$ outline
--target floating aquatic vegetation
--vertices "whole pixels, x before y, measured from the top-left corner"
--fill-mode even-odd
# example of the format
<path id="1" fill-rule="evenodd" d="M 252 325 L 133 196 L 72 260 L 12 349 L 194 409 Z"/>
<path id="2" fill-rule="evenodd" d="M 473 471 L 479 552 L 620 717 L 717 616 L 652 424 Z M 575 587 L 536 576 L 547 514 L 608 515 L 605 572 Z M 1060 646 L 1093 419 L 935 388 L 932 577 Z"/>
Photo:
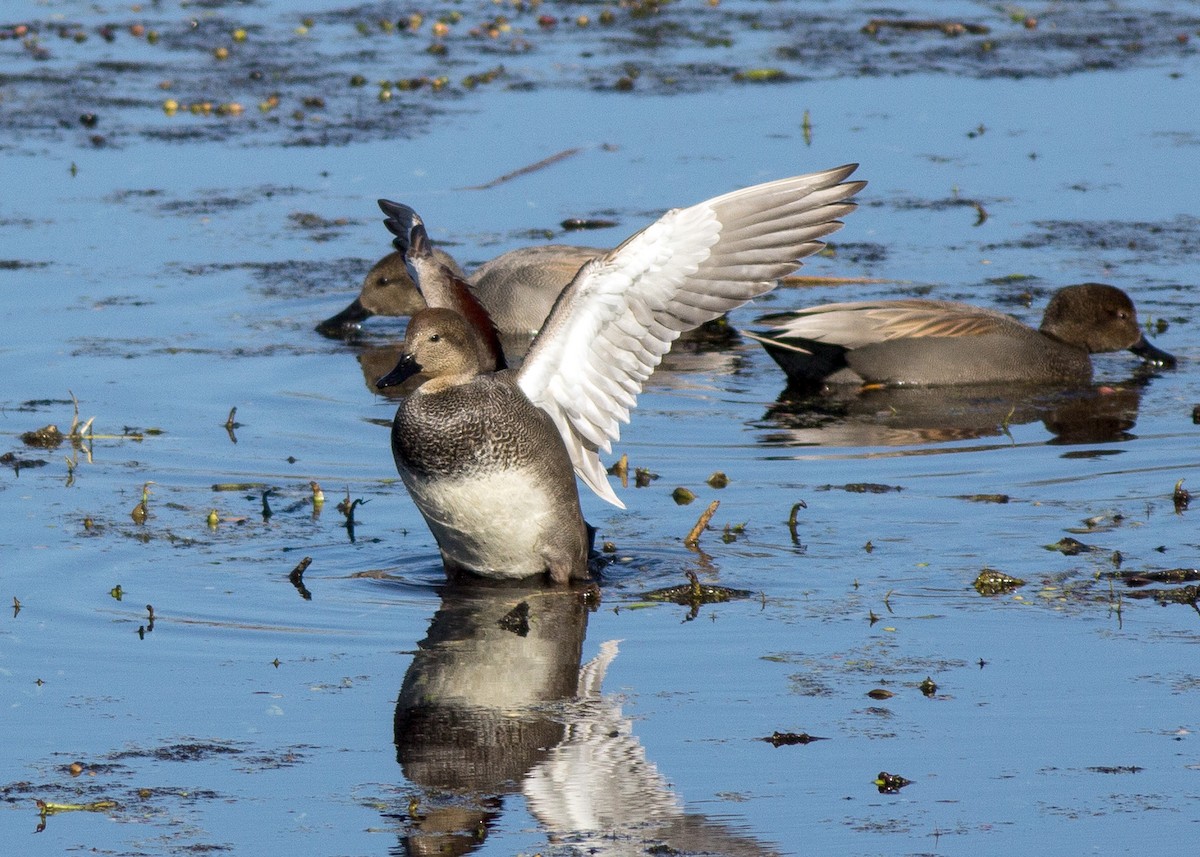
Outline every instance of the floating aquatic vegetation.
<path id="1" fill-rule="evenodd" d="M 984 568 L 979 574 L 972 585 L 981 595 L 988 597 L 1008 593 L 1026 584 L 1025 580 L 1015 577 L 994 569 Z"/>
<path id="2" fill-rule="evenodd" d="M 872 783 L 877 787 L 880 794 L 895 794 L 912 782 L 902 776 L 881 771 Z"/>
<path id="3" fill-rule="evenodd" d="M 760 740 L 771 744 L 776 747 L 800 745 L 806 745 L 815 741 L 829 740 L 823 737 L 813 736 L 803 732 L 799 733 L 776 731 Z"/>

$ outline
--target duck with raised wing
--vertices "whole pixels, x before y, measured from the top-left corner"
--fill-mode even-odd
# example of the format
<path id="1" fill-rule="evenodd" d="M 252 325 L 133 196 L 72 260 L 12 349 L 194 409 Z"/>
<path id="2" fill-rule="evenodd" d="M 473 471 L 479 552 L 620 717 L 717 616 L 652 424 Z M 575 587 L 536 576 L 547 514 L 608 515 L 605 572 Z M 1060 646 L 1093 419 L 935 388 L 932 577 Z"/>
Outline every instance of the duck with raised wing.
<path id="1" fill-rule="evenodd" d="M 438 542 L 447 573 L 465 571 L 492 578 L 525 578 L 544 573 L 556 584 L 586 578 L 588 540 L 572 470 L 602 498 L 622 508 L 597 454 L 609 451 L 645 382 L 679 335 L 764 293 L 823 245 L 820 239 L 840 228 L 864 182 L 846 180 L 857 166 L 851 165 L 743 189 L 667 214 L 611 251 L 584 265 L 558 300 L 518 370 L 492 372 L 478 313 L 441 309 L 421 311 L 410 321 L 399 365 L 377 383 L 387 387 L 422 371 L 428 379 L 399 405 L 391 434 L 396 467 Z M 397 235 L 405 231 L 406 265 L 424 293 L 427 272 L 439 277 L 420 218 L 406 219 L 404 207 L 380 201 Z"/>
<path id="2" fill-rule="evenodd" d="M 956 302 L 912 299 L 835 303 L 764 317 L 759 321 L 773 325 L 767 330 L 745 334 L 758 340 L 784 370 L 792 386 L 813 387 L 825 384 L 940 385 L 1000 383 L 1055 385 L 1086 385 L 1092 378 L 1091 354 L 1127 349 L 1155 366 L 1172 367 L 1176 359 L 1148 342 L 1141 331 L 1133 302 L 1124 291 L 1107 284 L 1089 283 L 1064 287 L 1053 294 L 1039 328 L 1035 330 L 1003 312 Z"/>
<path id="3" fill-rule="evenodd" d="M 484 263 L 468 277 L 448 253 L 433 249 L 434 257 L 465 285 L 485 308 L 502 336 L 530 337 L 539 329 L 555 300 L 583 264 L 606 251 L 602 249 L 570 245 L 552 244 L 517 248 Z M 408 273 L 403 252 L 395 251 L 383 257 L 368 272 L 357 297 L 344 309 L 317 325 L 316 330 L 324 335 L 338 337 L 372 316 L 410 316 L 428 305 Z"/>

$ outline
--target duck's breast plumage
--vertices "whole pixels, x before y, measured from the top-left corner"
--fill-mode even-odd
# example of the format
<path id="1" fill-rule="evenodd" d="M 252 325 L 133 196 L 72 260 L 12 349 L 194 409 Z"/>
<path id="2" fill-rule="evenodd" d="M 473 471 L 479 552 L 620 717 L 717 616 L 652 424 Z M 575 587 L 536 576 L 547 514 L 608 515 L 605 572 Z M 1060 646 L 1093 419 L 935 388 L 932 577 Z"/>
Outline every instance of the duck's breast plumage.
<path id="1" fill-rule="evenodd" d="M 445 558 L 463 569 L 491 577 L 525 578 L 564 563 L 582 572 L 586 562 L 586 539 L 571 462 L 550 418 L 526 399 L 505 374 L 479 376 L 468 382 L 432 392 L 418 391 L 400 404 L 393 426 L 393 452 L 398 470 L 438 542 Z"/>

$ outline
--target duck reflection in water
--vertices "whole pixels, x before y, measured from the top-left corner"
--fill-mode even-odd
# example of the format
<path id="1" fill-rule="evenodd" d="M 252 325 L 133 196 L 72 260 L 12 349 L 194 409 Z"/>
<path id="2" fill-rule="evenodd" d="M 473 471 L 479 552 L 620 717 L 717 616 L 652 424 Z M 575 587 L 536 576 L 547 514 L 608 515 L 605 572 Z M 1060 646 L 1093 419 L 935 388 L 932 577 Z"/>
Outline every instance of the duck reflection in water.
<path id="1" fill-rule="evenodd" d="M 1145 377 L 1135 377 L 1119 384 L 1095 384 L 1064 389 L 1004 384 L 961 385 L 940 387 L 888 387 L 865 389 L 841 385 L 815 393 L 788 387 L 767 411 L 759 425 L 766 430 L 759 442 L 783 446 L 902 446 L 950 442 L 1008 435 L 1011 427 L 1041 421 L 1053 437 L 1048 443 L 1069 445 L 1115 442 L 1133 439 Z"/>
<path id="2" fill-rule="evenodd" d="M 776 854 L 774 849 L 705 816 L 687 812 L 644 752 L 617 700 L 601 695 L 601 681 L 618 648 L 616 642 L 604 642 L 597 657 L 580 667 L 588 614 L 598 606 L 597 588 L 548 589 L 540 585 L 476 582 L 446 585 L 442 592 L 442 603 L 405 676 L 395 708 L 394 733 L 398 761 L 407 780 L 419 791 L 401 817 L 405 854 L 463 855 L 481 846 L 513 795 L 520 793 L 550 839 L 589 854 L 639 854 L 652 845 L 693 853 L 740 855 Z"/>

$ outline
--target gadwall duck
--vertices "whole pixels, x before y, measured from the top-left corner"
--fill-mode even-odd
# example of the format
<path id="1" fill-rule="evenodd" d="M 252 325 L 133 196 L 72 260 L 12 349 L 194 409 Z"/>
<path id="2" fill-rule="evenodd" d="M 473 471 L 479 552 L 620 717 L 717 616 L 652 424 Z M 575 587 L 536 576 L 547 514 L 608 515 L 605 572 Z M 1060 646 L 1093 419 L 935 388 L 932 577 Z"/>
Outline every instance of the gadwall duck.
<path id="1" fill-rule="evenodd" d="M 488 312 L 500 335 L 529 338 L 539 329 L 555 300 L 582 265 L 603 253 L 603 249 L 570 245 L 552 244 L 517 248 L 484 263 L 468 277 L 449 254 L 437 249 L 432 250 L 436 260 L 463 281 Z M 411 279 L 401 251 L 394 251 L 376 262 L 365 277 L 359 295 L 343 310 L 318 324 L 315 329 L 324 335 L 338 337 L 372 316 L 410 316 L 428 305 Z"/>
<path id="2" fill-rule="evenodd" d="M 911 299 L 829 304 L 759 319 L 773 325 L 769 330 L 751 333 L 784 370 L 791 385 L 816 386 L 826 383 L 905 385 L 937 385 L 1003 383 L 1077 385 L 1089 382 L 1093 373 L 1089 354 L 1127 349 L 1156 366 L 1174 366 L 1175 358 L 1147 342 L 1139 326 L 1133 302 L 1123 291 L 1111 285 L 1089 283 L 1061 288 L 1053 295 L 1037 330 L 1000 311 L 954 302 Z"/>
<path id="3" fill-rule="evenodd" d="M 743 189 L 667 214 L 617 247 L 583 266 L 556 303 L 519 369 L 493 373 L 485 347 L 486 315 L 435 308 L 419 312 L 409 324 L 400 362 L 378 385 L 388 387 L 422 371 L 428 379 L 399 405 L 393 425 L 392 447 L 398 471 L 437 540 L 447 573 L 466 571 L 492 578 L 524 578 L 544 573 L 556 584 L 587 577 L 587 536 L 572 470 L 601 498 L 622 508 L 597 453 L 609 451 L 645 382 L 680 333 L 716 317 L 773 288 L 776 280 L 797 268 L 800 259 L 822 248 L 821 238 L 839 229 L 864 182 L 846 181 L 856 164 Z M 403 239 L 408 267 L 428 297 L 424 275 L 442 276 L 419 218 L 405 219 L 406 208 L 381 201 L 394 233 L 409 232 Z"/>

